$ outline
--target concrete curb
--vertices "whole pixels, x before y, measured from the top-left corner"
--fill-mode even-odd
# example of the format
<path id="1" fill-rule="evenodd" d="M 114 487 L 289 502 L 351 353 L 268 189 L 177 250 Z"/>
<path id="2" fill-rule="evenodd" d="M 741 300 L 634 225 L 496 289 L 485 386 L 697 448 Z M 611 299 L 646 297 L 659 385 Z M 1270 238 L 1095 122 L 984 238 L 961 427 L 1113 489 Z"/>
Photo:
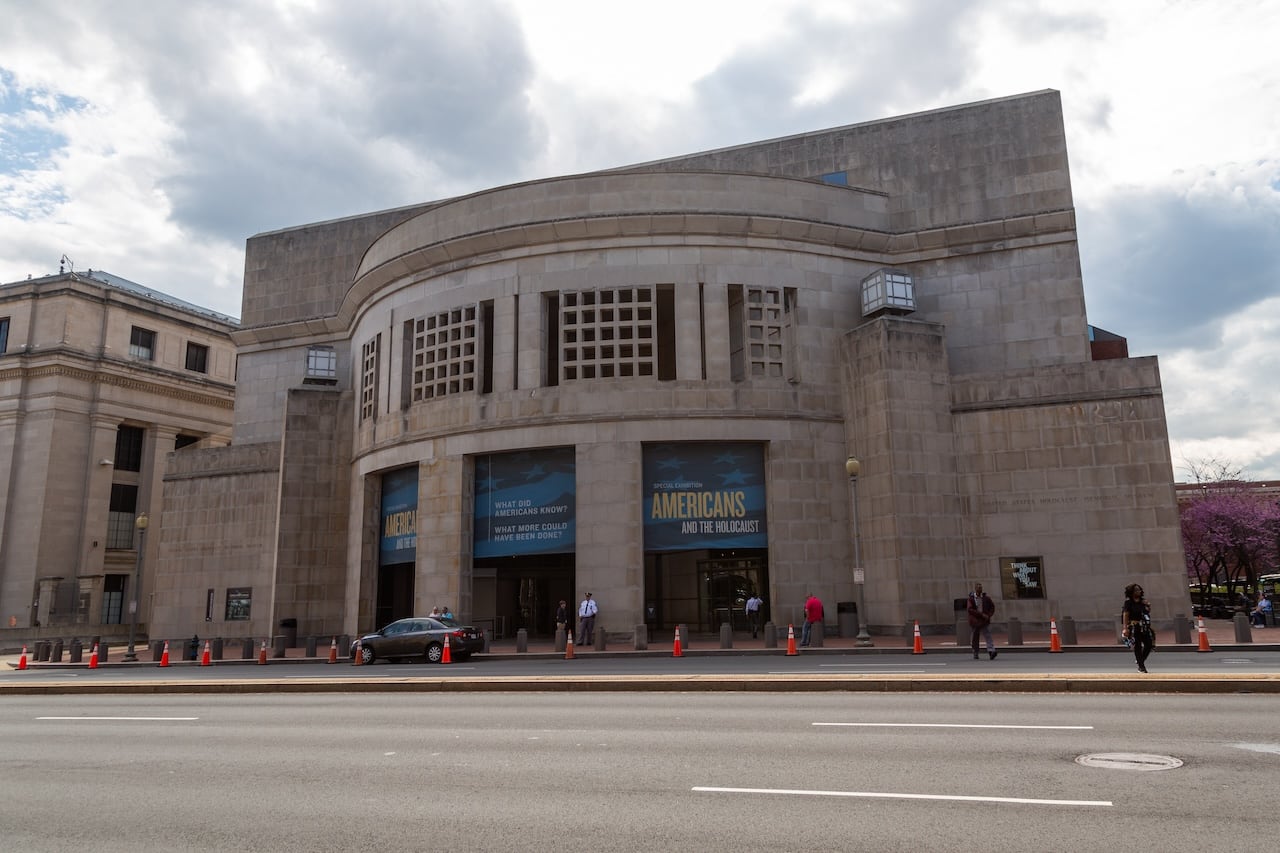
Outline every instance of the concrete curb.
<path id="1" fill-rule="evenodd" d="M 956 676 L 931 675 L 752 675 L 618 676 L 460 677 L 252 680 L 116 682 L 0 682 L 0 695 L 65 695 L 262 694 L 532 692 L 820 692 L 880 693 L 923 692 L 1150 694 L 1155 693 L 1207 694 L 1249 693 L 1280 694 L 1280 674 L 1197 675 L 1193 674 L 1139 675 L 1096 673 Z"/>

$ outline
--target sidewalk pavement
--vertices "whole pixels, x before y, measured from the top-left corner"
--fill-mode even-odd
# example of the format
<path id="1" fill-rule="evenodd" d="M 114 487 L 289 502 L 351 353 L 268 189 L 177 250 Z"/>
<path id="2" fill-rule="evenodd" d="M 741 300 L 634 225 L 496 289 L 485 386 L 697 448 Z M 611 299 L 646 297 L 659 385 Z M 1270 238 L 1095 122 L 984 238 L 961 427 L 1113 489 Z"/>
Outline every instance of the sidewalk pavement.
<path id="1" fill-rule="evenodd" d="M 785 654 L 787 626 L 779 626 L 777 647 L 766 648 L 763 636 L 753 640 L 744 632 L 735 632 L 731 649 L 721 649 L 719 634 L 698 634 L 682 638 L 682 652 L 687 655 L 722 654 Z M 1234 625 L 1230 620 L 1205 620 L 1205 633 L 1212 650 L 1280 651 L 1280 628 L 1252 628 L 1252 643 L 1237 643 Z M 801 654 L 912 654 L 914 637 L 871 635 L 872 647 L 858 646 L 854 637 L 824 637 L 823 646 L 798 649 Z M 670 630 L 649 641 L 646 650 L 637 651 L 630 639 L 608 641 L 603 651 L 576 644 L 575 656 L 607 657 L 636 655 L 671 656 L 674 644 Z M 516 638 L 494 639 L 483 656 L 506 659 L 564 657 L 549 636 L 528 639 L 525 652 L 518 652 Z M 1110 630 L 1078 631 L 1075 645 L 1063 644 L 1063 653 L 1130 652 Z M 1048 653 L 1051 638 L 1042 632 L 1024 632 L 1022 645 L 1008 645 L 1007 635 L 996 633 L 994 639 L 998 653 Z M 268 647 L 268 663 L 326 663 L 329 655 L 329 642 L 317 642 L 316 656 L 308 656 L 304 647 L 287 648 L 284 659 L 276 658 Z M 955 634 L 939 635 L 924 634 L 921 638 L 924 652 L 963 654 L 971 651 L 967 643 L 957 646 Z M 99 666 L 156 666 L 150 650 L 144 642 L 138 646 L 138 663 L 122 663 L 123 648 L 112 646 L 108 659 Z M 1172 630 L 1157 631 L 1157 647 L 1164 650 L 1197 651 L 1199 633 L 1193 624 L 1189 644 L 1174 644 Z M 34 661 L 33 649 L 28 647 L 28 668 L 87 669 L 90 651 L 85 648 L 82 663 L 70 664 L 66 650 L 60 663 Z M 257 664 L 257 656 L 241 660 L 241 640 L 227 640 L 219 666 Z M 20 653 L 0 654 L 0 668 L 17 669 Z M 171 652 L 171 666 L 197 666 L 198 661 L 183 661 Z"/>

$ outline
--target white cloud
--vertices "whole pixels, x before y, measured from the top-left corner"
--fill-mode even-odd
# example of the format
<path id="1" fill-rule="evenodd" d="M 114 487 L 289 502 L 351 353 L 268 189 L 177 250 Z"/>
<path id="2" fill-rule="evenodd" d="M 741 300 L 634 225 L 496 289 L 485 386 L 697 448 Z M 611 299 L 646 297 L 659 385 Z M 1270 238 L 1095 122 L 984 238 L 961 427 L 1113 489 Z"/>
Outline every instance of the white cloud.
<path id="1" fill-rule="evenodd" d="M 1272 58 L 1280 33 L 1280 4 L 1265 2 L 937 0 L 654 0 L 643 7 L 570 0 L 324 3 L 193 0 L 182 4 L 0 1 L 0 227 L 0 280 L 53 271 L 62 254 L 226 313 L 238 315 L 244 239 L 258 231 L 439 198 L 518 180 L 601 168 L 1048 87 L 1062 90 L 1091 321 L 1131 338 L 1131 351 L 1161 354 L 1174 453 L 1236 458 L 1257 476 L 1280 477 L 1280 445 L 1273 420 L 1275 298 L 1280 294 L 1280 65 Z"/>

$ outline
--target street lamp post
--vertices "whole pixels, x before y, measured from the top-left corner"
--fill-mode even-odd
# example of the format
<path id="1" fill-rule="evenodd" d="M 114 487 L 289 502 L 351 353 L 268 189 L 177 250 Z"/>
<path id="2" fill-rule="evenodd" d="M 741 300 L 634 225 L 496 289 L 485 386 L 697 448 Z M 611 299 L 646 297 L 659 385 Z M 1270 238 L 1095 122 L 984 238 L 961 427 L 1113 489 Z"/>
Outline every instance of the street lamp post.
<path id="1" fill-rule="evenodd" d="M 137 660 L 135 648 L 135 642 L 140 594 L 141 572 L 145 548 L 145 534 L 149 521 L 145 513 L 138 515 L 135 521 L 135 528 L 138 534 L 137 553 L 134 578 L 131 594 L 130 609 L 130 629 L 128 649 L 123 659 L 132 662 Z"/>
<path id="2" fill-rule="evenodd" d="M 854 552 L 854 578 L 857 594 L 858 622 L 859 626 L 854 645 L 866 647 L 874 645 L 869 634 L 864 592 L 865 582 L 865 574 L 860 557 L 860 534 L 857 495 L 857 479 L 860 472 L 860 461 L 851 455 L 846 461 L 845 469 L 849 479 L 852 498 L 852 525 Z"/>

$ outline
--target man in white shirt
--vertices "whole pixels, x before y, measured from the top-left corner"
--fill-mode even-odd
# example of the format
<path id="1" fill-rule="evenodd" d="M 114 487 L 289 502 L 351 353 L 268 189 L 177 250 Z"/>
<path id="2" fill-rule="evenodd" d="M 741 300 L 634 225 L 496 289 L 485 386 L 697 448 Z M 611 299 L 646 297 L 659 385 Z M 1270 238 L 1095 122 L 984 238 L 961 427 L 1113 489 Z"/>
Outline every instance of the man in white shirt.
<path id="1" fill-rule="evenodd" d="M 753 592 L 746 602 L 744 609 L 745 613 L 752 635 L 753 639 L 758 638 L 759 621 L 761 617 L 761 609 L 763 602 L 757 593 Z"/>
<path id="2" fill-rule="evenodd" d="M 592 645 L 594 641 L 594 629 L 595 619 L 598 612 L 598 607 L 590 592 L 587 592 L 579 607 L 578 615 L 580 620 L 579 635 L 579 643 L 585 645 Z"/>

